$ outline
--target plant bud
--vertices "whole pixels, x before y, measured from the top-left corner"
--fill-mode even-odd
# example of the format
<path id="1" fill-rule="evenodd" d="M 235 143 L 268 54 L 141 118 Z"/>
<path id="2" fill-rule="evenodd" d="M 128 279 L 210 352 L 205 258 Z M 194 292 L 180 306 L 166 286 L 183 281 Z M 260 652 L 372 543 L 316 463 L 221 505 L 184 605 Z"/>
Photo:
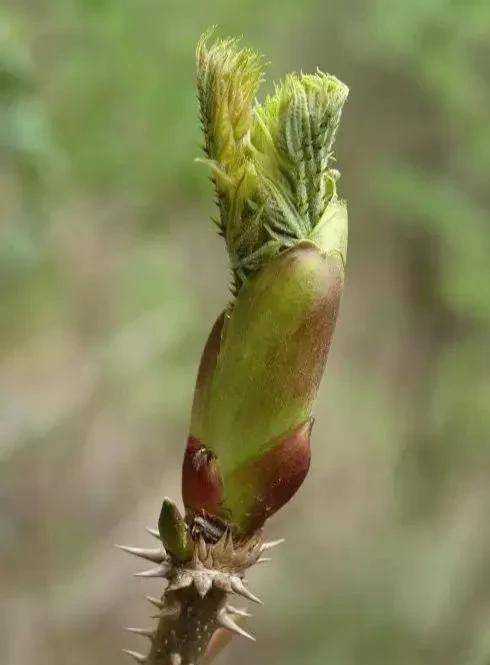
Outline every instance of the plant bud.
<path id="1" fill-rule="evenodd" d="M 160 537 L 165 547 L 172 555 L 175 559 L 184 561 L 190 557 L 192 552 L 188 536 L 188 528 L 176 505 L 170 499 L 165 498 L 163 502 L 158 523 Z"/>
<path id="2" fill-rule="evenodd" d="M 342 293 L 347 246 L 347 207 L 337 196 L 338 170 L 331 168 L 333 143 L 348 90 L 337 78 L 320 72 L 312 76 L 289 75 L 261 107 L 253 99 L 263 74 L 261 58 L 249 50 L 240 50 L 235 40 L 219 41 L 208 50 L 203 39 L 198 46 L 198 88 L 208 161 L 213 171 L 220 216 L 218 225 L 226 243 L 234 279 L 234 300 L 216 321 L 204 350 L 197 380 L 190 432 L 183 467 L 183 496 L 188 514 L 205 514 L 223 520 L 244 536 L 251 533 L 292 497 L 302 483 L 310 466 L 311 411 L 326 364 Z"/>

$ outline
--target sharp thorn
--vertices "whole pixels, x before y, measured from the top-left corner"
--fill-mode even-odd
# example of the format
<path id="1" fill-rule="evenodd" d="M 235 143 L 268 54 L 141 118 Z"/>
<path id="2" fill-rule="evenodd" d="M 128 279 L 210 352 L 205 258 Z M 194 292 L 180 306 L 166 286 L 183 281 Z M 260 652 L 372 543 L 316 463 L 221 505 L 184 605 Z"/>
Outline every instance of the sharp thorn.
<path id="1" fill-rule="evenodd" d="M 166 578 L 170 570 L 169 564 L 163 562 L 163 564 L 155 568 L 140 572 L 134 574 L 135 577 L 150 578 Z"/>
<path id="2" fill-rule="evenodd" d="M 152 549 L 146 548 L 130 547 L 117 544 L 115 546 L 119 549 L 125 552 L 144 559 L 151 561 L 155 563 L 161 563 L 165 560 L 166 554 L 165 550 L 161 548 Z"/>
<path id="3" fill-rule="evenodd" d="M 159 609 L 163 609 L 166 605 L 164 601 L 155 597 L 149 596 L 151 595 L 146 595 L 145 598 L 152 604 Z"/>
<path id="4" fill-rule="evenodd" d="M 231 605 L 226 605 L 226 609 L 228 613 L 233 614 L 237 616 L 247 618 L 252 617 L 252 614 L 247 611 L 240 608 L 237 608 Z"/>
<path id="5" fill-rule="evenodd" d="M 146 637 L 153 639 L 155 635 L 156 631 L 153 629 L 136 628 L 130 627 L 125 627 L 124 630 L 128 632 Z"/>
<path id="6" fill-rule="evenodd" d="M 159 529 L 157 529 L 150 527 L 145 527 L 145 530 L 151 535 L 159 540 L 161 540 L 160 534 L 158 530 Z"/>
<path id="7" fill-rule="evenodd" d="M 125 649 L 121 650 L 126 654 L 132 657 L 136 662 L 141 664 L 146 662 L 146 658 L 141 654 L 137 652 L 131 650 Z"/>
<path id="8" fill-rule="evenodd" d="M 234 633 L 242 636 L 252 641 L 256 641 L 254 637 L 248 633 L 235 623 L 231 617 L 227 612 L 225 606 L 219 610 L 217 617 L 218 622 L 221 626 Z"/>
<path id="9" fill-rule="evenodd" d="M 231 588 L 233 592 L 261 605 L 264 603 L 251 592 L 247 589 L 240 578 L 235 576 L 231 580 Z"/>
<path id="10" fill-rule="evenodd" d="M 260 548 L 260 553 L 262 553 L 275 547 L 285 542 L 284 538 L 273 541 L 263 543 Z"/>
<path id="11" fill-rule="evenodd" d="M 272 558 L 268 557 L 259 557 L 261 558 L 257 559 L 256 563 L 267 563 L 272 561 Z"/>

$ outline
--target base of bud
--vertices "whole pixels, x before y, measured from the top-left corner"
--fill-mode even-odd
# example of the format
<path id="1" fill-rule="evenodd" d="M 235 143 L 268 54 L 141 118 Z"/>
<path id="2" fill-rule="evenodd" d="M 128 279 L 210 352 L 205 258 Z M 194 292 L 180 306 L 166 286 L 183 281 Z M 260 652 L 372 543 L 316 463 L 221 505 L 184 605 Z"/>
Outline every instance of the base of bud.
<path id="1" fill-rule="evenodd" d="M 146 597 L 157 609 L 158 626 L 154 629 L 128 628 L 129 631 L 149 638 L 152 644 L 147 656 L 128 650 L 124 651 L 140 663 L 148 665 L 198 665 L 205 662 L 208 646 L 215 648 L 219 632 L 224 630 L 250 639 L 255 639 L 239 625 L 243 618 L 250 616 L 246 610 L 236 608 L 228 602 L 229 596 L 234 595 L 256 603 L 263 603 L 248 588 L 244 581 L 245 571 L 255 564 L 269 560 L 260 555 L 283 541 L 264 542 L 261 531 L 245 540 L 235 541 L 230 530 L 226 530 L 216 542 L 206 542 L 201 530 L 192 529 L 192 524 L 188 533 L 198 533 L 197 538 L 191 538 L 192 556 L 188 562 L 177 561 L 164 547 L 148 549 L 128 547 L 120 548 L 138 557 L 147 559 L 158 566 L 136 575 L 142 577 L 160 577 L 169 582 L 161 598 Z M 159 539 L 157 530 L 150 531 Z"/>

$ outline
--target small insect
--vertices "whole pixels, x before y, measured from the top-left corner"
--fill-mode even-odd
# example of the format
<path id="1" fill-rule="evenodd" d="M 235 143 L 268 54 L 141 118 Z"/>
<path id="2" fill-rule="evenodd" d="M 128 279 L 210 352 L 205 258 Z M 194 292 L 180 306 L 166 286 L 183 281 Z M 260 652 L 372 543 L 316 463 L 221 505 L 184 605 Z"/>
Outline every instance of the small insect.
<path id="1" fill-rule="evenodd" d="M 207 543 L 216 543 L 222 536 L 226 529 L 224 525 L 220 523 L 214 517 L 212 520 L 207 516 L 194 516 L 191 528 L 191 535 L 196 540 L 201 534 Z"/>

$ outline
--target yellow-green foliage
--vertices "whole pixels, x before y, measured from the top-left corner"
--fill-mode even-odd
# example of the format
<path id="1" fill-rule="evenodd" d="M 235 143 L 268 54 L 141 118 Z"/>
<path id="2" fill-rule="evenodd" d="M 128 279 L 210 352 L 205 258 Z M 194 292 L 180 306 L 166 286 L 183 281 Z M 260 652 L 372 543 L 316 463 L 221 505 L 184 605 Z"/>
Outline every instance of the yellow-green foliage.
<path id="1" fill-rule="evenodd" d="M 336 183 L 339 173 L 331 167 L 333 160 L 332 147 L 348 88 L 335 77 L 319 72 L 313 75 L 291 74 L 276 86 L 275 94 L 268 97 L 262 106 L 256 101 L 255 96 L 263 77 L 265 64 L 263 58 L 252 50 L 240 48 L 239 41 L 230 39 L 218 40 L 208 48 L 205 34 L 197 47 L 198 93 L 208 161 L 213 171 L 220 217 L 217 223 L 226 241 L 237 290 L 249 276 L 271 258 L 302 240 L 311 239 L 329 204 L 336 199 Z M 345 260 L 345 239 L 339 249 Z"/>

